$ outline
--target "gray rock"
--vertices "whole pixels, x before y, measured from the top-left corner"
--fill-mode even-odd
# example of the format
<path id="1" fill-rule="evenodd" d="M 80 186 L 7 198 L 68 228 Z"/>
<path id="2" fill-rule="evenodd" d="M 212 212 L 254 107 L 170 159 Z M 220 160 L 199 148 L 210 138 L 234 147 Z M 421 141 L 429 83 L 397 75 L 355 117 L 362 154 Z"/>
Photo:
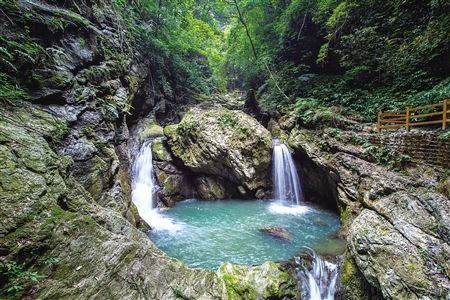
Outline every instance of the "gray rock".
<path id="1" fill-rule="evenodd" d="M 90 142 L 84 139 L 79 139 L 81 140 L 76 140 L 69 144 L 65 149 L 63 153 L 66 155 L 70 156 L 74 161 L 85 161 L 93 157 L 94 153 L 98 151 L 96 147 Z"/>
<path id="2" fill-rule="evenodd" d="M 164 132 L 168 140 L 171 152 L 182 161 L 192 172 L 219 176 L 237 184 L 242 184 L 247 189 L 255 193 L 258 188 L 270 186 L 270 167 L 272 142 L 270 133 L 253 118 L 241 112 L 220 108 L 213 110 L 191 109 L 179 124 L 165 127 Z"/>
<path id="3" fill-rule="evenodd" d="M 350 287 L 344 287 L 345 297 L 349 299 L 361 299 L 361 294 L 367 299 L 374 295 L 381 294 L 384 299 L 441 299 L 450 294 L 450 272 L 449 220 L 450 212 L 448 199 L 436 189 L 436 181 L 429 178 L 429 172 L 423 172 L 423 166 L 411 166 L 403 172 L 396 172 L 372 161 L 368 161 L 361 146 L 343 143 L 345 133 L 341 132 L 341 141 L 325 137 L 333 146 L 332 153 L 327 153 L 320 150 L 319 142 L 325 136 L 315 133 L 297 130 L 290 137 L 290 142 L 294 149 L 306 153 L 320 168 L 327 169 L 335 175 L 329 177 L 338 179 L 337 192 L 343 226 L 340 234 L 347 234 L 348 250 L 342 276 L 343 282 Z"/>
<path id="4" fill-rule="evenodd" d="M 229 198 L 233 196 L 236 192 L 233 184 L 229 182 L 225 179 L 221 177 L 215 176 L 200 176 L 196 178 L 194 183 L 196 187 L 198 193 L 201 199 L 208 200 L 217 200 Z"/>
<path id="5" fill-rule="evenodd" d="M 65 120 L 69 123 L 73 123 L 77 121 L 78 117 L 82 112 L 84 108 L 83 106 L 66 105 L 62 106 L 58 105 L 52 105 L 48 107 L 48 110 L 52 112 L 56 116 Z"/>

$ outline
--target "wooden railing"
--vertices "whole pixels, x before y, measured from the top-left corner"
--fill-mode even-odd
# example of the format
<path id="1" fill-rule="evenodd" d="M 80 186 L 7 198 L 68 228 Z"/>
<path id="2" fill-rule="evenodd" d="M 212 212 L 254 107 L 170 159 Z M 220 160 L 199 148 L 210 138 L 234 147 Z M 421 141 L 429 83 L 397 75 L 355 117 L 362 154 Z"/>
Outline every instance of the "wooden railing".
<path id="1" fill-rule="evenodd" d="M 450 99 L 445 99 L 441 103 L 430 105 L 415 107 L 407 107 L 405 110 L 393 112 L 379 112 L 378 115 L 377 129 L 379 133 L 383 129 L 392 129 L 405 127 L 408 132 L 412 126 L 419 126 L 437 124 L 442 124 L 442 129 L 446 130 L 447 125 L 450 121 L 449 115 L 450 113 Z"/>

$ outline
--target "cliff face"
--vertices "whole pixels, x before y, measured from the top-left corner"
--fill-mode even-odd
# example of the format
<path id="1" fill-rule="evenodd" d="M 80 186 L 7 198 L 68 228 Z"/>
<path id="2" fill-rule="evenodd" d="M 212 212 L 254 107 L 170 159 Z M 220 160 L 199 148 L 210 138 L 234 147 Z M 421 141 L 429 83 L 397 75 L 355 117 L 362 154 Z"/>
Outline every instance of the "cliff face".
<path id="1" fill-rule="evenodd" d="M 309 173 L 310 177 L 320 176 L 323 178 L 309 179 L 310 188 L 321 189 L 325 186 L 334 186 L 342 221 L 341 234 L 346 237 L 348 246 L 344 262 L 341 269 L 342 291 L 344 299 L 426 299 L 440 299 L 448 297 L 450 290 L 450 269 L 449 222 L 450 216 L 448 192 L 448 180 L 440 167 L 425 164 L 420 160 L 403 162 L 393 150 L 378 147 L 369 143 L 372 134 L 367 134 L 359 128 L 359 134 L 352 130 L 332 130 L 318 131 L 293 129 L 289 137 L 289 143 L 309 165 L 316 165 L 316 170 L 322 170 L 322 174 Z"/>
<path id="2" fill-rule="evenodd" d="M 112 168 L 111 181 L 106 191 L 101 191 L 102 198 L 89 191 L 73 169 L 76 164 L 73 158 L 56 153 L 44 138 L 54 136 L 58 132 L 60 121 L 37 107 L 27 107 L 12 113 L 2 110 L 3 119 L 0 123 L 1 141 L 1 196 L 2 200 L 0 242 L 1 254 L 25 264 L 27 269 L 32 269 L 45 277 L 26 293 L 33 298 L 80 299 L 98 298 L 127 299 L 145 298 L 150 299 L 169 299 L 175 297 L 172 288 L 197 298 L 204 296 L 208 298 L 220 294 L 219 278 L 211 271 L 188 270 L 179 262 L 166 256 L 152 244 L 145 233 L 133 226 L 136 221 L 126 189 L 130 186 L 121 168 L 104 163 L 100 166 Z M 102 171 L 95 164 L 85 176 Z M 117 197 L 107 202 L 101 202 L 111 194 Z M 26 124 L 9 118 L 26 120 Z M 113 147 L 110 155 L 117 155 Z"/>

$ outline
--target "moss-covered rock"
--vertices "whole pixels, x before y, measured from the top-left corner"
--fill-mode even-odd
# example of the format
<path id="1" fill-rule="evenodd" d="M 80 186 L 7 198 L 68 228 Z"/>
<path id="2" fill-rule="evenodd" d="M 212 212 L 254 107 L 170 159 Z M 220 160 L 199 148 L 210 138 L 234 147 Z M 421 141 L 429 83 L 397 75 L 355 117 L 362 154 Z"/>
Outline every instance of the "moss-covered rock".
<path id="1" fill-rule="evenodd" d="M 150 120 L 150 121 L 142 125 L 142 130 L 138 135 L 140 140 L 143 141 L 150 139 L 155 139 L 153 138 L 161 137 L 164 135 L 163 128 L 157 124 Z"/>
<path id="2" fill-rule="evenodd" d="M 172 159 L 171 155 L 166 146 L 163 140 L 159 139 L 155 140 L 154 140 L 152 144 L 152 149 L 153 157 L 155 160 L 164 161 L 171 161 Z M 162 127 L 161 129 L 161 134 L 162 132 Z"/>
<path id="3" fill-rule="evenodd" d="M 198 173 L 219 176 L 237 184 L 241 184 L 249 191 L 253 193 L 259 188 L 266 187 L 270 184 L 270 166 L 272 141 L 270 133 L 254 119 L 242 112 L 222 108 L 211 110 L 196 109 L 187 112 L 179 124 L 168 126 L 164 129 L 164 133 L 168 140 L 171 152 L 177 157 L 192 171 Z"/>
<path id="4" fill-rule="evenodd" d="M 340 271 L 341 275 L 342 293 L 344 299 L 353 300 L 366 300 L 370 299 L 370 292 L 371 286 L 367 282 L 364 277 L 360 272 L 352 258 L 348 252 L 343 263 Z"/>
<path id="5" fill-rule="evenodd" d="M 300 299 L 296 287 L 296 281 L 287 272 L 283 271 L 279 265 L 273 262 L 267 262 L 260 266 L 256 267 L 233 265 L 228 263 L 221 265 L 217 273 L 223 279 L 228 296 L 230 300 L 247 299 Z"/>
<path id="6" fill-rule="evenodd" d="M 23 296 L 38 299 L 85 299 L 103 297 L 114 298 L 177 299 L 174 289 L 182 290 L 185 296 L 194 299 L 227 299 L 222 280 L 211 270 L 190 270 L 181 263 L 167 256 L 154 246 L 146 234 L 125 218 L 128 214 L 122 211 L 122 206 L 113 203 L 112 199 L 128 188 L 126 178 L 113 178 L 111 187 L 102 186 L 98 191 L 89 191 L 79 180 L 79 174 L 74 174 L 69 167 L 70 160 L 55 152 L 44 137 L 56 130 L 53 116 L 42 111 L 35 113 L 39 108 L 18 108 L 12 113 L 0 107 L 0 160 L 0 196 L 2 208 L 0 212 L 0 254 L 10 259 L 16 260 L 28 270 L 45 275 L 39 282 L 27 282 Z M 101 165 L 92 164 L 86 173 L 104 169 Z M 27 120 L 26 124 L 16 121 L 11 116 L 20 116 Z M 123 172 L 119 169 L 113 176 L 124 177 Z M 58 263 L 48 264 L 49 258 L 57 258 Z M 105 200 L 98 199 L 98 192 Z"/>

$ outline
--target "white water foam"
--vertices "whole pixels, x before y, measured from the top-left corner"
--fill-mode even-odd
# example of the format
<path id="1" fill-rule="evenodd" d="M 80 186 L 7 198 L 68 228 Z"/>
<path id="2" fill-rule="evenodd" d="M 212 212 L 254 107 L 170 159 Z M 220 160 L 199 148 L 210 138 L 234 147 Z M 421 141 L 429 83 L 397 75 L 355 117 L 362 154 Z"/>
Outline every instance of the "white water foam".
<path id="1" fill-rule="evenodd" d="M 303 215 L 311 211 L 311 208 L 301 205 L 287 205 L 281 202 L 275 202 L 269 205 L 268 209 L 269 211 L 274 214 L 283 214 L 294 215 L 298 216 L 299 215 Z"/>
<path id="2" fill-rule="evenodd" d="M 300 279 L 300 286 L 302 293 L 302 299 L 317 300 L 334 300 L 336 291 L 336 283 L 338 275 L 338 270 L 337 265 L 324 260 L 316 253 L 313 250 L 312 255 L 312 264 L 310 268 L 308 268 L 303 264 L 301 259 L 297 257 L 295 258 L 296 262 L 299 267 L 297 272 Z"/>
<path id="3" fill-rule="evenodd" d="M 156 193 L 159 187 L 156 182 L 154 173 L 152 157 L 152 146 L 151 142 L 143 144 L 134 163 L 133 170 L 133 182 L 132 199 L 137 208 L 140 217 L 154 230 L 178 231 L 182 228 L 182 224 L 175 223 L 174 221 L 161 215 L 156 207 Z"/>

